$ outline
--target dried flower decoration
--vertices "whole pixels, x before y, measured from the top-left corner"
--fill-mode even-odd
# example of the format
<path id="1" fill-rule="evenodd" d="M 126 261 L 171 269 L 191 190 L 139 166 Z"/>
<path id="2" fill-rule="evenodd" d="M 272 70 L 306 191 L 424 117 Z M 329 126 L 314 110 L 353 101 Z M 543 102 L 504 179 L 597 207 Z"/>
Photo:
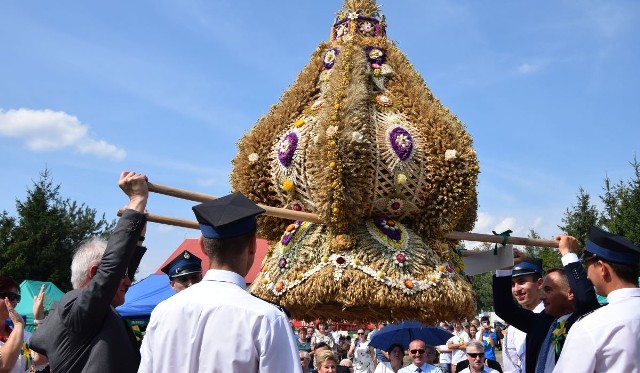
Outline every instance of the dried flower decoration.
<path id="1" fill-rule="evenodd" d="M 387 208 L 390 212 L 395 213 L 399 212 L 403 207 L 404 204 L 402 200 L 397 198 L 394 198 L 389 200 L 387 204 Z"/>
<path id="2" fill-rule="evenodd" d="M 287 178 L 287 179 L 284 180 L 282 184 L 282 188 L 287 192 L 289 193 L 295 190 L 295 186 L 292 180 Z"/>
<path id="3" fill-rule="evenodd" d="M 248 159 L 250 163 L 254 163 L 258 161 L 259 160 L 259 156 L 256 152 L 249 154 Z"/>
<path id="4" fill-rule="evenodd" d="M 404 185 L 407 184 L 407 177 L 405 174 L 401 173 L 400 173 L 396 175 L 396 184 L 400 185 Z"/>
<path id="5" fill-rule="evenodd" d="M 334 65 L 339 52 L 337 48 L 332 48 L 325 53 L 323 60 L 323 64 L 326 69 L 331 69 Z"/>
<path id="6" fill-rule="evenodd" d="M 386 54 L 381 48 L 372 46 L 369 46 L 365 48 L 365 49 L 369 63 L 374 64 L 382 65 L 386 60 Z"/>
<path id="7" fill-rule="evenodd" d="M 287 167 L 291 165 L 295 151 L 296 151 L 298 143 L 298 137 L 297 133 L 292 131 L 288 133 L 284 137 L 279 143 L 277 147 L 277 156 L 279 161 L 282 166 Z"/>
<path id="8" fill-rule="evenodd" d="M 392 105 L 392 101 L 388 96 L 381 94 L 379 95 L 377 95 L 375 99 L 377 104 L 382 107 L 388 107 Z"/>
<path id="9" fill-rule="evenodd" d="M 413 153 L 414 147 L 413 137 L 411 135 L 405 128 L 399 126 L 394 128 L 389 131 L 388 140 L 391 147 L 393 151 L 398 157 L 401 161 L 405 161 L 409 159 Z"/>
<path id="10" fill-rule="evenodd" d="M 360 143 L 364 142 L 364 138 L 363 134 L 357 131 L 355 131 L 353 132 L 351 137 L 353 142 Z"/>
<path id="11" fill-rule="evenodd" d="M 326 135 L 329 137 L 331 137 L 335 136 L 338 130 L 338 127 L 334 125 L 330 125 L 332 126 L 327 127 L 326 131 Z"/>
<path id="12" fill-rule="evenodd" d="M 455 159 L 457 156 L 457 151 L 453 149 L 449 149 L 445 151 L 445 160 L 447 160 L 447 161 Z"/>

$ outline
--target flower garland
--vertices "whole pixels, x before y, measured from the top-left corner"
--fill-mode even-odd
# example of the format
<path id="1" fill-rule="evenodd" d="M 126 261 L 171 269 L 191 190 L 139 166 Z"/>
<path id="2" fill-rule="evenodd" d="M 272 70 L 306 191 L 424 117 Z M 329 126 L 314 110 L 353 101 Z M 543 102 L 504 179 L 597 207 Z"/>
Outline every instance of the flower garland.
<path id="1" fill-rule="evenodd" d="M 551 341 L 555 348 L 555 353 L 557 358 L 559 356 L 562 350 L 567 334 L 566 324 L 566 320 L 564 320 L 555 323 L 556 325 L 552 332 Z"/>
<path id="2" fill-rule="evenodd" d="M 262 286 L 276 296 L 281 296 L 302 283 L 324 268 L 330 266 L 334 266 L 334 279 L 337 281 L 341 279 L 345 270 L 350 268 L 361 272 L 367 275 L 376 281 L 393 288 L 399 289 L 404 293 L 409 295 L 424 291 L 436 286 L 445 279 L 449 279 L 455 272 L 451 266 L 447 263 L 440 264 L 434 267 L 434 271 L 423 279 L 419 279 L 408 274 L 403 275 L 398 278 L 389 276 L 384 272 L 367 265 L 360 259 L 348 253 L 336 253 L 329 256 L 323 256 L 319 263 L 303 273 L 298 273 L 294 280 L 278 279 L 272 279 L 267 267 L 263 267 L 262 274 Z"/>

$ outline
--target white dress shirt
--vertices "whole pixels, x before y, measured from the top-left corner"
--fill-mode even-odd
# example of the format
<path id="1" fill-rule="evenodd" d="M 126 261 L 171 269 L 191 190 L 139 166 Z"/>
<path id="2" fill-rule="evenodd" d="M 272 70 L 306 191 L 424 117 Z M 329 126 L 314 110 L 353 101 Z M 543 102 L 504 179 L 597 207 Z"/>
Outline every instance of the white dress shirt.
<path id="1" fill-rule="evenodd" d="M 522 373 L 525 366 L 526 340 L 526 333 L 511 325 L 507 328 L 507 332 L 503 340 L 503 373 Z M 533 312 L 538 313 L 542 312 L 544 309 L 544 305 L 541 301 L 534 309 Z"/>
<path id="2" fill-rule="evenodd" d="M 153 310 L 141 349 L 141 364 L 138 373 L 209 372 L 275 372 L 301 372 L 301 365 L 296 345 L 290 335 L 289 319 L 273 305 L 254 297 L 246 291 L 244 279 L 238 273 L 219 270 L 209 270 L 201 282 L 182 291 L 162 302 Z"/>
<path id="3" fill-rule="evenodd" d="M 596 310 L 574 324 L 569 332 L 554 372 L 640 372 L 640 289 L 636 288 L 617 289 L 610 293 L 607 299 L 609 304 Z"/>
<path id="4" fill-rule="evenodd" d="M 441 373 L 440 369 L 435 366 L 426 363 L 419 367 L 422 369 L 422 373 Z M 402 368 L 397 372 L 399 373 L 415 373 L 418 368 L 415 364 L 411 364 L 406 366 Z"/>

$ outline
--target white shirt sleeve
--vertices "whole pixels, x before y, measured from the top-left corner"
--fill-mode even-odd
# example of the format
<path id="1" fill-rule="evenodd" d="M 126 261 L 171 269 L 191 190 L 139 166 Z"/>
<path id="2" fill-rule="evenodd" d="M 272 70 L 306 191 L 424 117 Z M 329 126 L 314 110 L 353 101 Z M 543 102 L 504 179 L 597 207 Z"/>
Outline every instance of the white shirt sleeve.
<path id="1" fill-rule="evenodd" d="M 571 252 L 561 257 L 561 261 L 563 265 L 564 266 L 569 265 L 567 264 L 578 262 L 579 260 L 577 254 Z"/>
<path id="2" fill-rule="evenodd" d="M 263 323 L 264 330 L 260 334 L 264 337 L 261 341 L 262 347 L 262 352 L 259 361 L 259 372 L 263 373 L 270 372 L 276 373 L 287 372 L 302 372 L 300 360 L 297 347 L 289 336 L 289 323 L 286 317 L 282 316 L 274 319 L 272 323 Z"/>

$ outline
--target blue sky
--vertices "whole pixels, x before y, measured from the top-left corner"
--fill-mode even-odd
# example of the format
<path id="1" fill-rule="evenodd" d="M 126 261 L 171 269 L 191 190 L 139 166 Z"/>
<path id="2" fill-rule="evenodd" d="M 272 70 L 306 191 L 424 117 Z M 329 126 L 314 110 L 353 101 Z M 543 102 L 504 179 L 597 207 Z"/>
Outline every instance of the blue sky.
<path id="1" fill-rule="evenodd" d="M 327 39 L 336 12 L 342 7 L 342 0 L 257 2 L 219 0 L 214 1 L 116 0 L 102 3 L 73 1 L 0 1 L 0 171 L 3 175 L 0 190 L 0 209 L 15 215 L 15 198 L 22 199 L 41 171 L 48 167 L 62 194 L 112 217 L 127 201 L 116 185 L 120 170 L 144 171 L 152 182 L 218 195 L 229 193 L 228 177 L 237 140 L 275 103 L 297 76 L 319 43 Z M 467 125 L 480 161 L 478 233 L 512 229 L 515 235 L 525 235 L 532 227 L 547 239 L 557 234 L 564 210 L 574 204 L 579 186 L 596 198 L 606 174 L 614 180 L 631 178 L 630 162 L 640 151 L 640 73 L 640 1 L 582 1 L 490 2 L 405 0 L 385 2 L 382 10 L 387 18 L 389 37 L 395 40 L 438 98 Z M 142 275 L 154 271 L 185 238 L 198 237 L 195 231 L 151 224 L 147 236 L 149 250 L 141 266 Z M 191 203 L 153 194 L 149 203 L 149 212 L 192 219 Z"/>

